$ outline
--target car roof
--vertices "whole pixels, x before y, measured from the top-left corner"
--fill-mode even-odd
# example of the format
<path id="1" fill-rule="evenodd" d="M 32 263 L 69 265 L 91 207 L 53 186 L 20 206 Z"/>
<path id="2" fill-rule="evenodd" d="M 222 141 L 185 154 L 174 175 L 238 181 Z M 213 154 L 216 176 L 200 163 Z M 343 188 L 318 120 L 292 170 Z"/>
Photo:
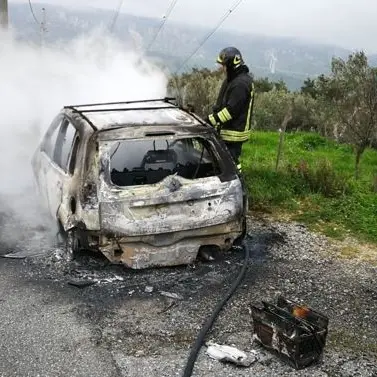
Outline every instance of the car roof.
<path id="1" fill-rule="evenodd" d="M 197 126 L 203 123 L 197 116 L 179 107 L 171 102 L 172 99 L 163 99 L 105 103 L 65 106 L 64 109 L 82 117 L 91 125 L 94 130 L 109 130 L 115 128 L 121 128 L 130 126 L 157 125 Z"/>

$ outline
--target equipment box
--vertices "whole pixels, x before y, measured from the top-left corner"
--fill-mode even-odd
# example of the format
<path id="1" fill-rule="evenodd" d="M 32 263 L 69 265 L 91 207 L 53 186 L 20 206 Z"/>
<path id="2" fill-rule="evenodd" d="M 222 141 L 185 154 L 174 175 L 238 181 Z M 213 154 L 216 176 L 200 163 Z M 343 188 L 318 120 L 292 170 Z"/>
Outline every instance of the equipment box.
<path id="1" fill-rule="evenodd" d="M 253 340 L 255 340 L 267 349 L 278 355 L 278 357 L 293 367 L 298 370 L 319 362 L 322 358 L 328 330 L 328 318 L 324 315 L 315 311 L 309 307 L 300 305 L 283 297 L 279 297 L 277 301 L 276 305 L 262 301 L 262 307 L 251 306 L 253 323 Z"/>

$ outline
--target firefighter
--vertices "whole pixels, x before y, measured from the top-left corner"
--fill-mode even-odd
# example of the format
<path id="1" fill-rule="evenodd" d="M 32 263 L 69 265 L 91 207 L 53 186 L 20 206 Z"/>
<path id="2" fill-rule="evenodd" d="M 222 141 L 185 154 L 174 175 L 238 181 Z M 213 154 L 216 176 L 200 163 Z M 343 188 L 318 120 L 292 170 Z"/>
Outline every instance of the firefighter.
<path id="1" fill-rule="evenodd" d="M 228 47 L 221 50 L 216 62 L 220 64 L 222 70 L 226 75 L 219 92 L 218 98 L 213 108 L 213 112 L 205 120 L 216 128 L 226 145 L 236 164 L 239 171 L 242 172 L 240 157 L 243 143 L 249 139 L 251 128 L 251 120 L 253 111 L 254 99 L 254 87 L 253 80 L 248 67 L 244 62 L 240 51 L 234 47 Z"/>

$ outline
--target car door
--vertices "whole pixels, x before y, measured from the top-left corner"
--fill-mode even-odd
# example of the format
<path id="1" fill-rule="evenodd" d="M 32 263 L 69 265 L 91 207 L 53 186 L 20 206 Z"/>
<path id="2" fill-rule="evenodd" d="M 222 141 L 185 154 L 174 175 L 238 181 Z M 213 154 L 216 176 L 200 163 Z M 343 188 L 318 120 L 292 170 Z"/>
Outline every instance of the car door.
<path id="1" fill-rule="evenodd" d="M 49 165 L 45 171 L 45 182 L 47 193 L 49 209 L 52 216 L 56 218 L 59 208 L 62 203 L 65 192 L 64 191 L 69 185 L 70 180 L 69 167 L 70 155 L 77 131 L 74 125 L 68 118 L 64 117 L 61 123 L 57 137 L 53 154 L 53 159 L 49 161 Z"/>
<path id="2" fill-rule="evenodd" d="M 55 148 L 57 139 L 63 119 L 64 118 L 62 114 L 58 114 L 54 119 L 48 129 L 44 136 L 40 145 L 35 152 L 32 158 L 32 167 L 39 197 L 43 203 L 41 203 L 47 210 L 49 207 L 49 193 L 47 184 L 46 177 L 48 171 L 51 167 L 53 163 L 54 153 Z"/>
<path id="3" fill-rule="evenodd" d="M 82 148 L 82 144 L 78 130 L 76 131 L 70 152 L 68 158 L 65 170 L 68 176 L 62 183 L 62 194 L 61 204 L 58 210 L 58 217 L 63 227 L 66 231 L 75 225 L 76 221 L 76 213 L 78 197 L 78 192 L 80 191 L 81 175 L 82 164 L 79 162 L 83 160 L 82 155 L 83 151 Z"/>

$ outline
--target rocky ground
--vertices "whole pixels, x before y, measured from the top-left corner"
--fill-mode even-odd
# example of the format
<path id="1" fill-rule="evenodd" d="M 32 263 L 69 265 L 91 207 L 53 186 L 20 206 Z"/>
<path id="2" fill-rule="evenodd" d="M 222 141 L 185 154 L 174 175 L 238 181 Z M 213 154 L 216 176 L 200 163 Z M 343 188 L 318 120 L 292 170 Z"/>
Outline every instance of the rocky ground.
<path id="1" fill-rule="evenodd" d="M 0 258 L 0 329 L 1 341 L 0 376 L 181 376 L 192 344 L 206 319 L 237 277 L 242 266 L 244 255 L 242 249 L 233 250 L 218 260 L 210 262 L 199 261 L 191 266 L 143 271 L 131 271 L 119 266 L 111 266 L 102 257 L 89 254 L 79 255 L 76 260 L 68 262 L 61 258 L 59 247 L 50 242 L 54 239 L 43 226 L 28 223 L 27 227 L 3 214 L 0 226 L 0 255 L 9 253 L 21 259 Z M 248 244 L 250 258 L 245 277 L 239 288 L 223 310 L 206 338 L 218 344 L 232 345 L 256 358 L 250 367 L 238 367 L 211 359 L 203 346 L 192 376 L 359 376 L 368 377 L 377 376 L 377 250 L 372 246 L 361 246 L 354 242 L 336 243 L 320 235 L 311 233 L 305 226 L 296 223 L 277 221 L 262 217 L 250 217 Z M 279 294 L 292 300 L 305 303 L 329 316 L 329 331 L 322 363 L 298 372 L 251 341 L 252 337 L 251 305 L 258 305 L 262 300 L 274 301 Z M 356 253 L 358 246 L 363 251 Z"/>

